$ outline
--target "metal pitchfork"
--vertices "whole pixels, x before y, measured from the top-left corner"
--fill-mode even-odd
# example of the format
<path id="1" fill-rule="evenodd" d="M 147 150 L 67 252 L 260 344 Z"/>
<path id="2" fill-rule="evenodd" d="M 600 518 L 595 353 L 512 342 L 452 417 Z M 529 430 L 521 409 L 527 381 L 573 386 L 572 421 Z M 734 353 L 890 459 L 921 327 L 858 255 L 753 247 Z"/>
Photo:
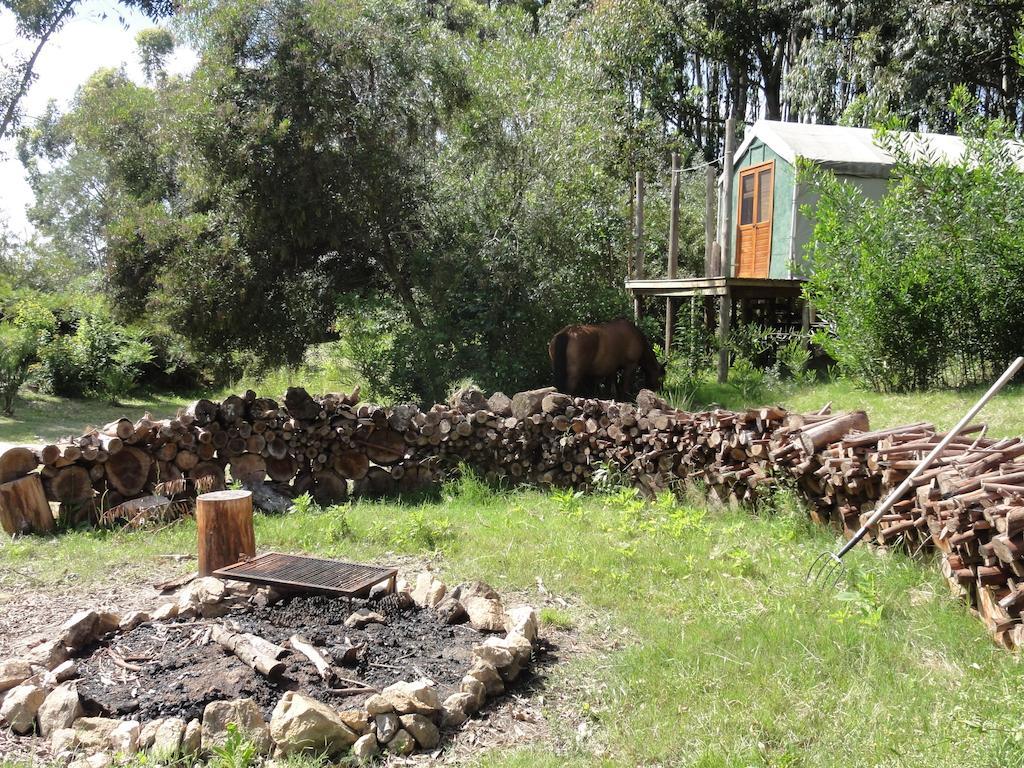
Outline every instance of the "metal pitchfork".
<path id="1" fill-rule="evenodd" d="M 1018 357 L 989 389 L 897 488 L 891 492 L 849 540 L 837 552 L 824 552 L 814 560 L 807 572 L 806 581 L 820 583 L 827 587 L 835 587 L 841 579 L 845 570 L 842 559 L 914 484 L 915 480 L 928 469 L 932 463 L 958 434 L 1024 365 L 1024 357 Z"/>

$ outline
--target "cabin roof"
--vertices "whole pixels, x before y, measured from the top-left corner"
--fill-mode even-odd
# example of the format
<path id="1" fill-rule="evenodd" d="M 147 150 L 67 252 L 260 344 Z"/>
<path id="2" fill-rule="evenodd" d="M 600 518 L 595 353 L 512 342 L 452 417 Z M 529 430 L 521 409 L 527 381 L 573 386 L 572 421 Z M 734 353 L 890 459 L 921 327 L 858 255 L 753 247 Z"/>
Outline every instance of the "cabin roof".
<path id="1" fill-rule="evenodd" d="M 893 156 L 876 144 L 873 129 L 813 124 L 758 120 L 748 131 L 735 156 L 740 159 L 755 139 L 759 139 L 790 164 L 795 164 L 797 157 L 802 157 L 838 174 L 870 178 L 887 178 L 895 164 Z M 964 154 L 964 142 L 959 136 L 931 133 L 917 133 L 903 132 L 913 154 L 920 158 L 952 163 L 958 162 Z M 1020 142 L 1009 142 L 1015 154 L 1017 167 L 1024 171 L 1024 145 Z"/>

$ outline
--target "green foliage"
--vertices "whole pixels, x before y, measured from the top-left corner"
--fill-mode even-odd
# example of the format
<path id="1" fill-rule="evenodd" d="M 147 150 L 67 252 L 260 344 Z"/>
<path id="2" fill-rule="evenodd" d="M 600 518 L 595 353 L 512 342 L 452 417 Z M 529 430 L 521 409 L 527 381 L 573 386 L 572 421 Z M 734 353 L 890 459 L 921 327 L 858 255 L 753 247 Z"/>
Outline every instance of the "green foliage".
<path id="1" fill-rule="evenodd" d="M 157 27 L 142 30 L 136 34 L 136 44 L 141 65 L 146 78 L 148 81 L 161 80 L 166 77 L 165 65 L 167 57 L 174 51 L 175 41 L 170 31 Z"/>
<path id="2" fill-rule="evenodd" d="M 0 402 L 2 402 L 2 413 L 9 416 L 13 414 L 14 398 L 19 388 L 28 375 L 29 366 L 37 353 L 37 339 L 31 330 L 13 323 L 3 322 L 0 326 Z"/>
<path id="3" fill-rule="evenodd" d="M 44 388 L 56 394 L 69 397 L 98 396 L 116 403 L 118 397 L 130 394 L 135 388 L 143 368 L 154 359 L 154 350 L 141 329 L 119 325 L 109 316 L 101 303 L 76 307 L 75 316 L 67 318 L 73 326 L 65 333 L 51 333 L 46 335 L 39 349 L 40 365 L 36 378 Z"/>
<path id="4" fill-rule="evenodd" d="M 953 102 L 964 128 L 965 154 L 959 161 L 921 156 L 912 139 L 904 141 L 892 133 L 879 133 L 879 139 L 898 159 L 888 191 L 877 202 L 829 174 L 806 172 L 821 196 L 814 213 L 816 224 L 809 255 L 813 270 L 806 292 L 828 325 L 829 334 L 821 338 L 846 373 L 884 392 L 944 385 L 961 386 L 988 380 L 1019 353 L 1024 317 L 1016 309 L 1024 299 L 1024 226 L 1007 212 L 1024 208 L 1024 177 L 1016 167 L 1004 125 L 975 119 L 971 101 L 961 91 Z"/>
<path id="5" fill-rule="evenodd" d="M 223 744 L 211 747 L 212 756 L 208 764 L 212 768 L 250 768 L 255 762 L 258 756 L 258 746 L 251 740 L 246 737 L 236 724 L 230 722 L 227 726 L 227 735 Z"/>

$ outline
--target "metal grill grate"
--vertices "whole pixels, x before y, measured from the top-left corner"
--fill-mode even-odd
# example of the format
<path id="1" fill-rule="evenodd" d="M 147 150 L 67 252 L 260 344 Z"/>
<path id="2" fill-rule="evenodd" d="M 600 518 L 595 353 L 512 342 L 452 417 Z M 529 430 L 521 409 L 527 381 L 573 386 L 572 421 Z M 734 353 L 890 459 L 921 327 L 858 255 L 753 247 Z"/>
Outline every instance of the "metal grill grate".
<path id="1" fill-rule="evenodd" d="M 371 587 L 386 580 L 390 582 L 390 591 L 394 591 L 397 568 L 374 566 L 271 552 L 216 570 L 213 575 L 223 578 L 291 589 L 348 597 L 362 597 L 367 596 Z"/>

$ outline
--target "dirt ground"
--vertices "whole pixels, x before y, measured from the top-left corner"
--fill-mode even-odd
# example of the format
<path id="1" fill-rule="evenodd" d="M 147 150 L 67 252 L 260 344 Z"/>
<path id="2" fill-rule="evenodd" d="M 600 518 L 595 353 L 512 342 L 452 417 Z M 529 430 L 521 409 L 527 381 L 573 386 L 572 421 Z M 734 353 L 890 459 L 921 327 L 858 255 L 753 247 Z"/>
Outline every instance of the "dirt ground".
<path id="1" fill-rule="evenodd" d="M 585 685 L 585 681 L 573 681 L 564 674 L 565 665 L 595 652 L 584 632 L 542 629 L 543 650 L 536 660 L 531 675 L 454 732 L 446 735 L 438 751 L 405 758 L 401 764 L 464 765 L 487 749 L 521 747 L 542 741 L 561 752 L 560 742 L 575 735 L 574 721 L 580 719 L 576 685 Z M 136 576 L 129 582 L 113 573 L 108 580 L 85 588 L 70 582 L 42 588 L 13 589 L 11 577 L 0 582 L 0 659 L 13 656 L 38 639 L 52 636 L 52 631 L 78 609 L 104 607 L 123 612 L 151 608 L 165 599 L 153 585 L 188 570 L 192 563 L 172 558 L 160 563 L 145 581 Z M 397 668 L 363 666 L 352 675 L 375 685 L 409 677 L 417 668 L 427 676 L 436 676 L 440 685 L 453 685 L 455 670 L 469 665 L 463 657 L 474 639 L 455 630 L 450 637 L 435 636 L 424 657 L 410 656 L 410 642 L 383 629 L 368 629 L 393 647 L 380 658 L 400 659 L 399 664 L 379 663 Z M 184 712 L 183 701 L 197 693 L 180 680 L 172 680 L 162 689 L 154 677 L 150 695 L 138 706 L 108 701 L 104 704 L 117 716 L 150 718 L 175 711 Z M 16 738 L 0 729 L 0 757 L 41 761 L 50 757 L 47 742 L 37 737 Z M 291 620 L 282 621 L 277 633 L 266 631 L 269 640 L 279 641 L 296 629 L 315 635 L 317 628 L 304 625 L 301 617 L 306 606 L 299 604 Z M 534 594 L 502 594 L 509 604 L 528 602 L 539 607 L 553 597 Z M 114 671 L 98 653 L 95 660 L 83 663 L 83 669 L 110 676 Z M 142 628 L 121 638 L 152 649 L 154 639 Z M 428 615 L 410 618 L 410 629 L 422 635 Z M 251 670 L 239 664 L 234 679 L 252 685 Z M 225 655 L 208 646 L 204 652 L 217 653 L 223 670 L 235 665 L 224 665 Z M 82 692 L 95 698 L 95 683 L 85 682 Z M 248 621 L 262 623 L 268 618 L 253 616 Z M 356 703 L 353 699 L 338 703 L 339 708 Z M 354 643 L 359 633 L 348 630 Z M 330 613 L 330 609 L 320 605 L 320 611 Z M 272 706 L 268 696 L 264 706 Z"/>

